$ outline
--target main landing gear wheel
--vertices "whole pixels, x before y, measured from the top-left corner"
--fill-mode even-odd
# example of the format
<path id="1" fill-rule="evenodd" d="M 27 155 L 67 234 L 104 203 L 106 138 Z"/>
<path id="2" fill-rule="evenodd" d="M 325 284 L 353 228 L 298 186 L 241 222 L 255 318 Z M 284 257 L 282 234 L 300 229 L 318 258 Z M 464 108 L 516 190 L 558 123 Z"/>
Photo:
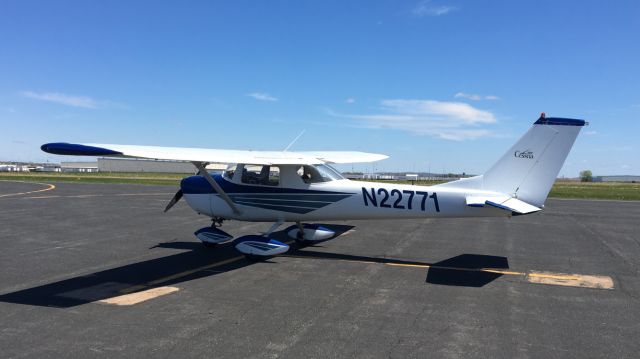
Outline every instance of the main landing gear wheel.
<path id="1" fill-rule="evenodd" d="M 194 233 L 196 237 L 200 240 L 205 247 L 210 248 L 216 247 L 217 243 L 222 243 L 232 239 L 234 237 L 218 228 L 218 226 L 212 225 L 213 226 L 201 228 Z"/>
<path id="2" fill-rule="evenodd" d="M 248 254 L 244 254 L 245 259 L 250 262 L 254 263 L 266 261 L 268 259 L 272 257 L 270 256 L 264 256 Z"/>
<path id="3" fill-rule="evenodd" d="M 306 244 L 326 240 L 335 237 L 336 233 L 332 230 L 321 225 L 317 224 L 303 224 L 299 222 L 296 222 L 296 226 L 292 228 L 290 227 L 287 232 L 288 236 L 293 239 L 300 244 Z"/>

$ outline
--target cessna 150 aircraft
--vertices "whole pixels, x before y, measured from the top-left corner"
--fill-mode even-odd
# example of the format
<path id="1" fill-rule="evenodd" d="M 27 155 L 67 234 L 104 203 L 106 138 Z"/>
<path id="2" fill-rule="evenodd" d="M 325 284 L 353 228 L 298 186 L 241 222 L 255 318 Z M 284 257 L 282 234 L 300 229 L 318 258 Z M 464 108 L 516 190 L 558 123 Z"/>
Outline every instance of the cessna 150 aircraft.
<path id="1" fill-rule="evenodd" d="M 544 112 L 525 135 L 514 145 L 483 175 L 432 186 L 421 186 L 355 181 L 347 180 L 329 164 L 372 162 L 384 159 L 388 156 L 373 153 L 325 151 L 319 152 L 301 152 L 251 151 L 100 144 L 49 143 L 41 146 L 42 150 L 51 154 L 137 158 L 185 161 L 192 162 L 199 173 L 182 180 L 178 191 L 167 206 L 165 212 L 184 196 L 189 206 L 195 211 L 212 219 L 212 225 L 194 232 L 198 239 L 208 245 L 231 241 L 233 237 L 220 229 L 223 221 L 229 219 L 247 221 L 274 222 L 273 226 L 263 235 L 248 235 L 234 239 L 235 249 L 248 256 L 272 256 L 286 252 L 290 246 L 269 237 L 284 221 L 298 224 L 287 233 L 298 241 L 315 241 L 327 239 L 336 234 L 329 229 L 308 222 L 335 220 L 382 219 L 439 217 L 506 217 L 533 213 L 541 210 L 548 194 L 580 130 L 585 124 L 584 120 L 545 117 Z M 228 169 L 220 174 L 207 172 L 204 167 L 209 163 L 228 163 Z"/>

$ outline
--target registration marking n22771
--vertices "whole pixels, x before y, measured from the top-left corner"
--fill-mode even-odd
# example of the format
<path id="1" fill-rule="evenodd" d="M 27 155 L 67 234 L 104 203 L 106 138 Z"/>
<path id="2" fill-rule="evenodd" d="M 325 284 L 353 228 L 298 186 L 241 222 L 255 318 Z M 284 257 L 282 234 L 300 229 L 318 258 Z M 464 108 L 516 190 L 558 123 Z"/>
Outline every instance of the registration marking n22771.
<path id="1" fill-rule="evenodd" d="M 431 206 L 427 203 L 429 199 L 433 201 L 433 207 L 436 212 L 440 212 L 440 209 L 437 194 L 436 192 L 417 191 L 409 190 L 403 190 L 393 189 L 389 192 L 386 188 L 368 188 L 362 187 L 363 200 L 365 206 L 370 206 L 384 208 L 389 208 L 411 210 L 419 205 L 421 211 L 425 211 Z"/>

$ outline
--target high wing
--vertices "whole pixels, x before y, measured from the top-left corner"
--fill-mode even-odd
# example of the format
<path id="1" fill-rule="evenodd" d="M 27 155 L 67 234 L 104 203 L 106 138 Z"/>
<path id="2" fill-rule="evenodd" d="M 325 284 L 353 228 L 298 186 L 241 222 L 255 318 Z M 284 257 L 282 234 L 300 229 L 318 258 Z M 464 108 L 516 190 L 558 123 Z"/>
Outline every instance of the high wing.
<path id="1" fill-rule="evenodd" d="M 233 150 L 193 148 L 146 146 L 106 144 L 83 144 L 61 143 L 49 143 L 41 146 L 42 151 L 49 153 L 63 155 L 120 157 L 197 162 L 220 163 L 241 163 L 263 165 L 305 164 L 344 163 L 353 163 L 372 162 L 389 158 L 386 155 L 353 151 L 323 151 L 301 152 L 267 151 Z"/>

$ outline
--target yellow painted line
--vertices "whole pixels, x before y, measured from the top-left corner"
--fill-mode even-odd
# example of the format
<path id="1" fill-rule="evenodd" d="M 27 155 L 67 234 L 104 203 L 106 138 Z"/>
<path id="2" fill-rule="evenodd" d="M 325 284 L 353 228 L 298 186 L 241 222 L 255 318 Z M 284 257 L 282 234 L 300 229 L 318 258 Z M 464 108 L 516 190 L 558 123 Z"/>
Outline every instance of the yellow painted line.
<path id="1" fill-rule="evenodd" d="M 142 291 L 122 295 L 100 300 L 96 302 L 103 304 L 115 305 L 122 306 L 126 306 L 133 305 L 156 298 L 165 295 L 179 291 L 179 288 L 175 287 L 167 286 L 162 287 L 157 287 L 149 289 Z"/>
<path id="2" fill-rule="evenodd" d="M 480 270 L 483 272 L 492 273 L 506 275 L 521 276 L 525 275 L 525 273 L 496 269 L 488 268 L 484 268 Z"/>
<path id="3" fill-rule="evenodd" d="M 60 198 L 86 198 L 99 197 L 122 196 L 168 196 L 172 193 L 124 193 L 122 194 L 92 194 L 70 195 L 60 195 L 38 196 L 31 196 L 26 198 L 33 199 L 37 199 Z"/>
<path id="4" fill-rule="evenodd" d="M 166 282 L 174 280 L 205 270 L 221 266 L 235 262 L 244 259 L 244 256 L 237 256 L 221 261 L 207 265 L 183 272 L 165 277 L 152 281 L 147 284 L 151 285 L 155 285 Z"/>
<path id="5" fill-rule="evenodd" d="M 381 263 L 373 261 L 357 260 L 342 260 L 345 262 L 357 263 L 372 264 L 379 264 Z M 313 260 L 313 257 L 302 256 L 290 255 L 282 255 L 281 256 L 286 257 L 299 258 L 299 259 L 312 258 Z"/>
<path id="6" fill-rule="evenodd" d="M 393 263 L 382 263 L 389 266 L 403 267 L 422 268 L 429 268 L 432 266 L 425 264 L 411 264 Z"/>
<path id="7" fill-rule="evenodd" d="M 447 270 L 478 272 L 490 273 L 522 277 L 522 278 L 531 283 L 602 289 L 613 289 L 614 285 L 611 277 L 605 276 L 591 275 L 571 274 L 537 271 L 522 272 L 492 268 L 469 268 L 436 266 L 426 263 L 422 264 L 385 262 L 358 260 L 343 260 L 347 262 L 369 264 L 382 264 L 387 266 L 396 267 L 418 268 L 425 269 L 429 268 Z M 144 284 L 126 288 L 119 291 L 121 293 L 130 293 L 138 291 L 164 283 L 182 278 L 196 273 L 242 260 L 245 256 L 238 256 L 175 274 L 154 280 Z M 311 257 L 304 256 L 287 255 L 280 255 L 284 257 L 307 259 Z M 294 241 L 289 241 L 285 244 L 290 244 Z"/>
<path id="8" fill-rule="evenodd" d="M 245 258 L 245 256 L 237 256 L 231 258 L 185 271 L 164 277 L 142 284 L 134 286 L 129 287 L 119 290 L 119 293 L 125 294 L 134 292 L 139 291 L 143 289 L 156 286 L 160 284 L 179 279 L 202 271 L 208 270 L 225 265 L 236 262 Z M 293 243 L 293 241 L 288 241 L 284 244 L 289 244 Z"/>
<path id="9" fill-rule="evenodd" d="M 38 190 L 23 192 L 17 193 L 13 193 L 0 195 L 0 197 L 6 197 L 24 195 L 35 193 L 43 192 L 52 190 L 56 188 L 56 186 L 52 184 L 42 183 L 37 182 L 19 181 L 9 181 L 12 182 L 27 183 L 40 185 L 47 186 L 47 188 L 42 189 Z"/>
<path id="10" fill-rule="evenodd" d="M 238 256 L 236 257 L 230 258 L 222 261 L 203 266 L 182 272 L 168 276 L 157 279 L 143 284 L 130 287 L 124 289 L 119 291 L 121 293 L 129 293 L 138 291 L 142 289 L 155 286 L 159 284 L 164 283 L 182 278 L 193 274 L 202 271 L 210 269 L 232 263 L 243 259 L 245 256 Z"/>
<path id="11" fill-rule="evenodd" d="M 113 296 L 118 294 L 118 290 L 127 287 L 127 283 L 113 282 L 103 282 L 91 286 L 79 288 L 69 291 L 60 293 L 55 295 L 61 297 L 75 299 L 88 302 L 94 302 L 109 297 Z"/>
<path id="12" fill-rule="evenodd" d="M 614 289 L 614 283 L 612 278 L 608 276 L 558 273 L 553 272 L 537 271 L 522 272 L 492 268 L 467 268 L 455 267 L 437 266 L 425 263 L 421 264 L 368 261 L 364 260 L 344 260 L 347 262 L 369 264 L 380 264 L 393 267 L 419 268 L 426 269 L 426 268 L 448 270 L 490 273 L 520 277 L 530 283 L 588 288 L 601 289 Z M 302 256 L 290 256 L 284 255 L 288 257 L 309 258 Z"/>
<path id="13" fill-rule="evenodd" d="M 525 273 L 504 270 L 491 268 L 470 268 L 454 267 L 436 266 L 429 264 L 416 264 L 394 263 L 382 263 L 389 266 L 405 267 L 422 268 L 428 268 L 449 270 L 466 271 L 470 271 L 492 273 L 506 275 L 524 276 Z"/>

